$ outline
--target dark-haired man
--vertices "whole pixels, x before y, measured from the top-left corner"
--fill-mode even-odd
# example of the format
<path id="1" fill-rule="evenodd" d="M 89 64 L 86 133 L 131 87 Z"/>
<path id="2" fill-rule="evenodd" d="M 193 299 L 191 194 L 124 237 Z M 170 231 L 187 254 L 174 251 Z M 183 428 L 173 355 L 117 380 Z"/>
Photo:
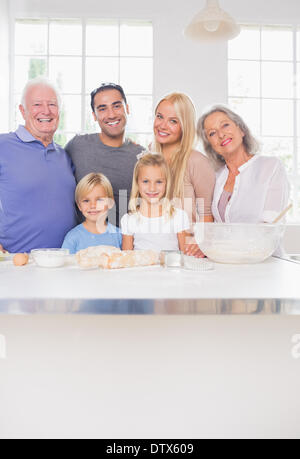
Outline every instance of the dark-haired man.
<path id="1" fill-rule="evenodd" d="M 110 219 L 112 223 L 118 226 L 122 217 L 127 211 L 128 202 L 130 195 L 134 167 L 137 160 L 137 156 L 143 149 L 142 147 L 133 143 L 129 140 L 125 138 L 125 132 L 129 110 L 125 94 L 121 86 L 112 83 L 103 84 L 91 93 L 91 106 L 94 119 L 98 122 L 101 132 L 93 134 L 77 135 L 66 145 L 65 149 L 69 154 L 75 167 L 75 175 L 77 183 L 83 177 L 89 173 L 94 172 L 101 172 L 109 179 L 113 186 L 114 196 L 116 207 L 115 217 L 111 214 Z"/>

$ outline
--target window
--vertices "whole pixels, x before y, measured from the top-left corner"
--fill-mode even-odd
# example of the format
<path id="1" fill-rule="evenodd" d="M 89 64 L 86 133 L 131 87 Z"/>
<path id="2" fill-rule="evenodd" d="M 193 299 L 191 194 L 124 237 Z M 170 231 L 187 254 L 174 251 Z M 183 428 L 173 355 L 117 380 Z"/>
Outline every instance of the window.
<path id="1" fill-rule="evenodd" d="M 229 42 L 228 55 L 228 104 L 241 115 L 261 142 L 263 154 L 277 156 L 283 161 L 286 167 L 292 187 L 292 198 L 294 205 L 293 213 L 289 216 L 290 220 L 300 220 L 300 30 L 291 26 L 261 26 L 243 25 L 240 36 Z"/>
<path id="2" fill-rule="evenodd" d="M 60 125 L 55 138 L 62 146 L 77 133 L 86 133 L 98 131 L 98 126 L 92 117 L 89 93 L 103 82 L 113 82 L 121 84 L 128 98 L 131 113 L 128 124 L 128 136 L 145 146 L 149 143 L 152 132 L 153 80 L 153 30 L 151 22 L 142 21 L 64 19 L 16 19 L 15 24 L 15 47 L 12 95 L 14 99 L 14 111 L 11 122 L 13 130 L 23 121 L 18 109 L 22 90 L 28 80 L 38 76 L 46 76 L 56 83 L 62 95 L 63 105 Z"/>

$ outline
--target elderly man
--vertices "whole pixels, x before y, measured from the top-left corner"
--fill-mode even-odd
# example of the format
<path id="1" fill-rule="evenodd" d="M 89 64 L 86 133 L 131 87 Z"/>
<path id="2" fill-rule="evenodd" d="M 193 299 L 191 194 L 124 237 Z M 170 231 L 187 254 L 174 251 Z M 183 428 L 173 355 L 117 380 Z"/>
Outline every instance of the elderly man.
<path id="1" fill-rule="evenodd" d="M 75 180 L 70 159 L 63 149 L 52 141 L 59 124 L 59 97 L 54 87 L 46 79 L 36 79 L 30 81 L 26 86 L 23 93 L 22 102 L 19 108 L 25 121 L 25 126 L 20 126 L 15 133 L 0 134 L 0 249 L 12 252 L 28 252 L 33 248 L 61 247 L 65 234 L 76 225 L 76 218 L 74 200 Z"/>
<path id="2" fill-rule="evenodd" d="M 99 125 L 101 132 L 99 133 L 75 136 L 65 147 L 71 158 L 75 167 L 75 176 L 77 181 L 87 174 L 93 172 L 100 172 L 107 176 L 112 184 L 116 206 L 116 213 L 114 220 L 110 214 L 110 219 L 113 224 L 119 225 L 121 217 L 126 213 L 132 185 L 133 170 L 137 160 L 137 156 L 143 149 L 142 147 L 133 143 L 129 140 L 125 138 L 125 131 L 129 109 L 124 91 L 122 87 L 113 83 L 105 83 L 91 93 L 91 106 L 94 119 Z"/>

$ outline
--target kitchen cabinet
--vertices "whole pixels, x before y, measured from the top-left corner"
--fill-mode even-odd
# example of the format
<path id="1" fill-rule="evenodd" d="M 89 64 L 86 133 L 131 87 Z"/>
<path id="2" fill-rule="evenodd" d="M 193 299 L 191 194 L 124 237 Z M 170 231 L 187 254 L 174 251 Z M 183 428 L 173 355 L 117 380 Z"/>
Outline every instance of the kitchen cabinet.
<path id="1" fill-rule="evenodd" d="M 202 273 L 157 267 L 112 271 L 82 270 L 75 266 L 51 270 L 29 265 L 19 269 L 6 262 L 0 264 L 0 437 L 50 438 L 233 438 L 300 438 L 300 264 L 271 258 L 258 265 L 214 265 L 215 270 Z"/>

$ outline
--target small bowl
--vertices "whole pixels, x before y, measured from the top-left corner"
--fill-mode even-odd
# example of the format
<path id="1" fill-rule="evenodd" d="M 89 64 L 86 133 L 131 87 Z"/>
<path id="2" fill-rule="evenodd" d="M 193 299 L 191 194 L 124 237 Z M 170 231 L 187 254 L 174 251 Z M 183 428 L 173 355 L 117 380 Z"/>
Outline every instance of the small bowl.
<path id="1" fill-rule="evenodd" d="M 69 249 L 53 248 L 48 248 L 46 249 L 35 249 L 31 251 L 32 260 L 33 259 L 37 266 L 47 268 L 56 268 L 64 266 L 66 262 L 69 257 Z"/>

